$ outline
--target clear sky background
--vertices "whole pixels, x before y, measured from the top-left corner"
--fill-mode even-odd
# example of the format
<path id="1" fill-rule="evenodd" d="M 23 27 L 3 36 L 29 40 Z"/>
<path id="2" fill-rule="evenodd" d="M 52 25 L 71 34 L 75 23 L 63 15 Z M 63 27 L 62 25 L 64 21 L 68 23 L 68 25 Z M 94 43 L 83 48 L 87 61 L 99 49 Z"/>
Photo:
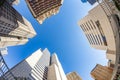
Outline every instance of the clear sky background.
<path id="1" fill-rule="evenodd" d="M 14 7 L 26 18 L 31 22 L 33 26 L 37 33 L 37 34 L 34 38 L 30 39 L 28 43 L 24 45 L 11 47 L 8 48 L 8 55 L 7 55 L 4 57 L 7 63 L 10 68 L 12 67 L 30 55 L 38 49 L 40 48 L 43 49 L 48 48 L 51 53 L 52 53 L 56 52 L 62 65 L 65 72 L 66 73 L 74 71 L 78 72 L 78 73 L 83 79 L 84 80 L 93 80 L 90 75 L 90 71 L 94 68 L 97 63 L 104 65 L 107 65 L 106 54 L 105 56 L 105 51 L 103 51 L 97 50 L 91 47 L 81 28 L 77 24 L 80 19 L 86 15 L 87 15 L 88 12 L 93 6 L 87 3 L 82 4 L 81 0 L 64 0 L 64 2 L 58 14 L 49 18 L 45 20 L 43 24 L 41 25 L 34 19 L 29 10 L 24 0 L 21 0 L 19 5 L 15 6 Z"/>

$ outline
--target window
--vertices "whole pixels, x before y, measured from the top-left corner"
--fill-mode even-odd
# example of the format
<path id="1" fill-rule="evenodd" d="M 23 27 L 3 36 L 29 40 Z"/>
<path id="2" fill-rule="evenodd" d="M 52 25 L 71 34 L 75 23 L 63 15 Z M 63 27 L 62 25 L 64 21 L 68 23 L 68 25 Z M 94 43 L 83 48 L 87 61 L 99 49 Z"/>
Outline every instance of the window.
<path id="1" fill-rule="evenodd" d="M 96 26 L 95 26 L 93 21 L 91 19 L 90 21 L 96 30 Z"/>
<path id="2" fill-rule="evenodd" d="M 107 46 L 107 43 L 106 38 L 104 34 L 103 30 L 99 21 L 98 19 L 96 22 L 95 22 L 99 30 L 102 37 L 102 39 L 104 43 L 105 46 Z"/>

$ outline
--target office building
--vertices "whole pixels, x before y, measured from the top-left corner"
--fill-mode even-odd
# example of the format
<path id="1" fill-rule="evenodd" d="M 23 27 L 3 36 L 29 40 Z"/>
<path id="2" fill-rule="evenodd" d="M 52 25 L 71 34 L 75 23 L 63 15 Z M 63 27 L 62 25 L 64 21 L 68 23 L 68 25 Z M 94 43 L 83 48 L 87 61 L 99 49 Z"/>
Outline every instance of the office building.
<path id="1" fill-rule="evenodd" d="M 11 5 L 15 4 L 16 5 L 21 1 L 19 0 L 5 0 L 9 2 L 8 3 L 12 4 Z"/>
<path id="2" fill-rule="evenodd" d="M 56 54 L 54 53 L 51 58 L 51 64 L 55 64 L 57 66 L 59 74 L 60 74 L 60 79 L 57 80 L 67 80 L 66 76 L 62 67 L 61 63 L 60 63 L 58 58 Z M 54 79 L 49 79 L 52 80 Z M 54 80 L 56 80 L 55 78 Z M 49 74 L 48 73 L 48 75 L 49 75 Z"/>
<path id="3" fill-rule="evenodd" d="M 113 71 L 113 69 L 111 67 L 103 66 L 99 64 L 97 64 L 93 70 L 91 72 L 91 76 L 96 80 L 111 80 L 112 75 Z"/>
<path id="4" fill-rule="evenodd" d="M 9 68 L 4 60 L 3 56 L 1 55 L 4 55 L 4 52 L 5 54 L 7 49 L 5 47 L 4 49 L 0 49 L 0 80 L 8 80 L 4 78 L 7 78 L 5 77 L 7 76 L 2 76 L 7 72 L 8 75 L 9 73 L 9 76 L 6 77 L 10 79 L 13 80 L 14 80 L 14 76 L 9 70 Z"/>
<path id="5" fill-rule="evenodd" d="M 15 77 L 18 78 L 24 78 L 28 80 L 67 80 L 64 72 L 58 59 L 56 54 L 53 54 L 50 58 L 50 52 L 46 49 L 42 51 L 39 49 L 30 56 L 21 62 L 19 63 L 11 69 L 10 70 Z M 5 76 L 6 76 L 5 78 L 9 80 L 12 80 L 6 77 L 10 75 L 6 73 Z"/>
<path id="6" fill-rule="evenodd" d="M 111 16 L 110 12 L 104 4 L 105 3 L 101 3 L 101 5 L 98 5 L 91 10 L 89 11 L 88 15 L 81 19 L 79 22 L 80 27 L 81 27 L 85 34 L 91 46 L 98 49 L 104 50 L 108 50 L 108 52 L 109 52 L 113 51 L 112 52 L 116 51 L 116 48 L 115 37 L 118 30 L 115 20 L 115 16 L 113 13 Z M 108 17 L 109 16 L 111 17 Z"/>
<path id="7" fill-rule="evenodd" d="M 58 13 L 61 6 L 63 2 L 63 0 L 26 0 L 26 2 L 31 12 L 34 17 L 35 18 L 36 18 L 39 23 L 42 24 L 45 19 L 49 17 Z"/>
<path id="8" fill-rule="evenodd" d="M 31 38 L 35 36 L 36 34 L 36 33 L 33 28 L 30 22 L 27 20 L 14 9 L 7 1 L 5 1 L 1 3 L 0 10 L 0 41 L 1 39 L 0 44 L 0 48 L 3 48 L 9 46 L 19 45 L 24 44 L 28 42 L 28 38 Z"/>
<path id="9" fill-rule="evenodd" d="M 120 19 L 118 10 L 116 10 L 115 6 L 112 1 L 105 0 L 103 1 L 98 5 L 91 10 L 89 11 L 88 15 L 81 19 L 79 22 L 80 27 L 81 27 L 85 34 L 91 46 L 97 49 L 106 50 L 106 58 L 109 60 L 108 65 L 109 67 L 114 68 L 114 69 L 111 80 L 113 80 L 114 76 L 119 74 L 120 70 L 119 69 L 119 59 L 120 61 L 119 56 L 119 33 Z"/>
<path id="10" fill-rule="evenodd" d="M 67 76 L 67 80 L 82 80 L 82 78 L 75 72 L 71 72 L 66 75 Z"/>

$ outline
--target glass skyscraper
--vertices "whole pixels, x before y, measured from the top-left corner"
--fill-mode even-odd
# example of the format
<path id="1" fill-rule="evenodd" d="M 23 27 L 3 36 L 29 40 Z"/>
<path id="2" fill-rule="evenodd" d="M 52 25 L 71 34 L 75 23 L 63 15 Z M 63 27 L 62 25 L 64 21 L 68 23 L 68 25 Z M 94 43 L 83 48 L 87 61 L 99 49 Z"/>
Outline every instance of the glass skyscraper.
<path id="1" fill-rule="evenodd" d="M 24 60 L 19 63 L 11 69 L 10 70 L 13 75 L 17 78 L 24 78 L 28 80 L 67 80 L 66 76 L 60 63 L 58 59 L 56 54 L 54 54 L 51 56 L 50 57 L 50 52 L 46 49 L 42 51 L 42 50 L 39 49 L 30 56 Z M 7 73 L 3 76 L 7 76 L 6 77 L 6 80 L 13 80 L 8 78 L 7 77 L 10 75 Z"/>

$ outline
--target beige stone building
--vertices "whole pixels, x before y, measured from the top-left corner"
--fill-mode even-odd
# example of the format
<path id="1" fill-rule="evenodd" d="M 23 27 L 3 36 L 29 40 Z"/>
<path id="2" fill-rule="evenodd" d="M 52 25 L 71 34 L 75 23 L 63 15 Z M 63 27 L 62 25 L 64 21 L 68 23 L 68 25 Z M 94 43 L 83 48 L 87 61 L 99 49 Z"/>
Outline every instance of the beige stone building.
<path id="1" fill-rule="evenodd" d="M 67 76 L 67 80 L 82 80 L 82 78 L 75 72 L 71 72 L 66 75 Z"/>
<path id="2" fill-rule="evenodd" d="M 113 26 L 115 23 L 114 24 L 111 24 L 109 17 L 108 16 L 111 16 L 111 21 L 113 19 L 113 16 L 109 13 L 109 11 L 106 9 L 106 7 L 104 7 L 104 4 L 100 4 L 103 5 L 103 7 L 100 6 L 100 5 L 98 5 L 94 8 L 92 10 L 90 10 L 87 16 L 85 16 L 84 18 L 79 21 L 79 24 L 83 31 L 83 30 L 91 46 L 98 49 L 101 49 L 101 50 L 107 50 L 109 48 L 111 50 L 115 51 L 116 47 L 115 47 L 115 37 L 114 36 L 115 36 L 115 31 L 117 29 L 116 26 L 115 27 Z M 104 7 L 104 9 L 103 8 Z M 114 22 L 114 21 L 113 21 Z M 113 29 L 114 28 L 114 29 Z"/>
<path id="3" fill-rule="evenodd" d="M 112 75 L 113 71 L 113 69 L 111 67 L 103 66 L 99 64 L 97 64 L 93 70 L 91 72 L 91 76 L 96 80 L 111 80 Z"/>
<path id="4" fill-rule="evenodd" d="M 119 73 L 119 59 L 120 61 L 119 56 L 119 44 L 120 46 L 119 42 L 120 36 L 119 38 L 120 22 L 120 13 L 116 8 L 113 2 L 111 1 L 113 0 L 103 0 L 101 3 L 88 12 L 88 15 L 87 15 L 79 21 L 79 24 L 82 29 L 84 32 L 91 46 L 94 48 L 102 50 L 106 50 L 106 57 L 109 61 L 108 62 L 108 66 L 114 68 L 113 74 L 111 80 L 113 80 L 113 78 L 115 75 L 115 74 Z"/>
<path id="5" fill-rule="evenodd" d="M 102 50 L 106 50 L 107 59 L 112 60 L 112 63 L 115 63 L 116 55 L 115 57 L 116 49 L 116 36 L 118 29 L 119 24 L 117 23 L 119 23 L 117 19 L 116 14 L 113 14 L 110 8 L 109 10 L 109 7 L 106 7 L 104 3 L 100 3 L 102 4 L 98 5 L 91 10 L 89 11 L 88 15 L 81 19 L 78 24 L 79 24 L 82 29 L 84 32 L 91 46 L 94 48 Z"/>
<path id="6" fill-rule="evenodd" d="M 49 17 L 58 13 L 61 6 L 63 2 L 63 0 L 26 0 L 26 2 L 31 12 L 34 17 L 35 18 L 36 18 L 39 23 L 42 24 L 45 19 Z"/>

